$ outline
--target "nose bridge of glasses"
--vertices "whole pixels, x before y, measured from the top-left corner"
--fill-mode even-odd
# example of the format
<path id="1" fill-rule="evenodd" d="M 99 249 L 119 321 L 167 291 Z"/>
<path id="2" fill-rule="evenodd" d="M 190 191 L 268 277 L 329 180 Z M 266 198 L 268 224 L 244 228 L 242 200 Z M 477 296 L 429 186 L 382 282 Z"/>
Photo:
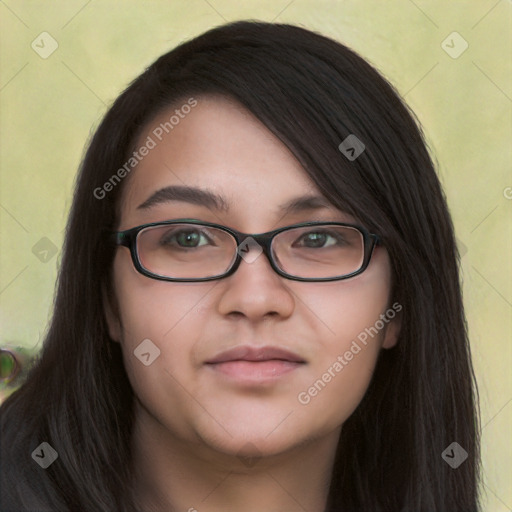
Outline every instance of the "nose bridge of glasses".
<path id="1" fill-rule="evenodd" d="M 272 258 L 270 248 L 273 236 L 274 235 L 266 233 L 254 234 L 245 233 L 234 231 L 236 242 L 236 246 L 237 260 L 243 259 L 247 263 L 253 263 L 262 253 L 266 256 L 270 263 L 272 263 Z M 232 264 L 236 264 L 234 260 Z"/>

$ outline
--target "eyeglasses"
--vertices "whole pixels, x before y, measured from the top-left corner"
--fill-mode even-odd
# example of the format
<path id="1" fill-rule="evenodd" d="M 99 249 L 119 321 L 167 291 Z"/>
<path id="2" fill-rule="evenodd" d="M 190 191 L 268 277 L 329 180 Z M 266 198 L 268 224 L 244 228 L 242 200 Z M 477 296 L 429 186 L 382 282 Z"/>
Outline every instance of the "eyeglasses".
<path id="1" fill-rule="evenodd" d="M 280 276 L 297 281 L 329 281 L 345 279 L 358 275 L 368 267 L 374 247 L 381 242 L 378 235 L 372 234 L 360 226 L 335 222 L 307 222 L 288 226 L 260 234 L 246 234 L 221 225 L 189 219 L 180 219 L 142 225 L 123 231 L 113 233 L 115 244 L 129 248 L 134 266 L 141 274 L 150 278 L 167 281 L 194 282 L 221 279 L 234 273 L 243 259 L 251 264 L 263 251 L 273 268 Z"/>

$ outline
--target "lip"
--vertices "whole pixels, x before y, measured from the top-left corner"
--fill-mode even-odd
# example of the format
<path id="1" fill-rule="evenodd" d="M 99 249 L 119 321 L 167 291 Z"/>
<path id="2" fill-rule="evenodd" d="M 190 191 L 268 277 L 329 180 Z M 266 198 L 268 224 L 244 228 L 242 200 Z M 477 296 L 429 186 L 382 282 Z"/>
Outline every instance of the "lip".
<path id="1" fill-rule="evenodd" d="M 206 361 L 205 365 L 216 372 L 241 383 L 256 384 L 262 384 L 266 382 L 271 382 L 299 368 L 307 362 L 304 359 L 291 351 L 275 347 L 268 346 L 262 347 L 255 347 L 244 345 L 223 352 L 211 359 Z"/>
<path id="2" fill-rule="evenodd" d="M 206 361 L 206 364 L 213 364 L 234 361 L 243 361 L 258 362 L 274 360 L 278 360 L 299 363 L 305 363 L 305 360 L 296 354 L 290 351 L 276 347 L 269 346 L 259 347 L 254 347 L 247 345 L 242 345 L 226 351 L 222 352 L 213 358 Z"/>

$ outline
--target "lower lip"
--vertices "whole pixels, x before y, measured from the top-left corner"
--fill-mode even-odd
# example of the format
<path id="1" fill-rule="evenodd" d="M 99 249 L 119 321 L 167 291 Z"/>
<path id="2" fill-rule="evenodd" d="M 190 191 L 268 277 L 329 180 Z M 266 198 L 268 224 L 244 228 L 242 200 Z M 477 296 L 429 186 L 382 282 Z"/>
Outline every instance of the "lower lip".
<path id="1" fill-rule="evenodd" d="M 254 382 L 274 380 L 299 368 L 303 363 L 280 360 L 253 361 L 237 360 L 219 363 L 207 364 L 214 370 L 235 379 L 243 381 Z"/>

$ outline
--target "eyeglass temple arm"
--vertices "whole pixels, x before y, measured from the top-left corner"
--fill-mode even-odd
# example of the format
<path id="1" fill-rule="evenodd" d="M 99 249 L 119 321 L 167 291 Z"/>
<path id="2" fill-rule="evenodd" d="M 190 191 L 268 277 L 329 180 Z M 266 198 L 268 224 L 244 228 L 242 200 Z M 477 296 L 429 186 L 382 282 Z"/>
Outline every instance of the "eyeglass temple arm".
<path id="1" fill-rule="evenodd" d="M 111 232 L 110 234 L 110 238 L 112 242 L 112 243 L 130 248 L 132 243 L 132 237 L 131 233 L 127 232 Z"/>

